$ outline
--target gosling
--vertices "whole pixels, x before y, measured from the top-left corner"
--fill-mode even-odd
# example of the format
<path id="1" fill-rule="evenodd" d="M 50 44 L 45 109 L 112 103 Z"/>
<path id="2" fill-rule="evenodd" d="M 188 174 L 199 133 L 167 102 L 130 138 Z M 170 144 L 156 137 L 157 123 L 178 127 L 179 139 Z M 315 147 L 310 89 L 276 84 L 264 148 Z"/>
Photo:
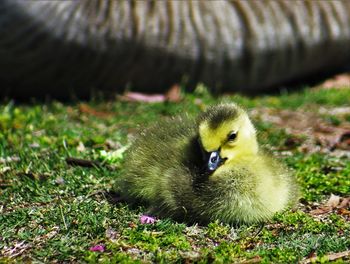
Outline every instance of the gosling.
<path id="1" fill-rule="evenodd" d="M 141 132 L 126 153 L 124 167 L 121 175 L 117 180 L 117 187 L 119 192 L 125 200 L 132 204 L 144 204 L 148 209 L 148 213 L 161 217 L 169 217 L 179 221 L 204 224 L 217 220 L 223 223 L 234 224 L 249 224 L 267 221 L 277 212 L 282 211 L 296 203 L 298 196 L 298 187 L 292 173 L 284 166 L 259 148 L 256 136 L 256 131 L 246 112 L 240 107 L 233 103 L 226 103 L 212 106 L 200 114 L 196 120 L 184 115 L 161 121 Z"/>

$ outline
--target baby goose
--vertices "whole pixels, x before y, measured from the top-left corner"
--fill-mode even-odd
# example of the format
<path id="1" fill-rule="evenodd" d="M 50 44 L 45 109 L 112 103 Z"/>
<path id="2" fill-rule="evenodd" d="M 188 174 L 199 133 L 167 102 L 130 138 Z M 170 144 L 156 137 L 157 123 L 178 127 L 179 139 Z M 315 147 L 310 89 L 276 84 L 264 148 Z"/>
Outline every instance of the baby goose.
<path id="1" fill-rule="evenodd" d="M 161 121 L 141 133 L 127 152 L 123 172 L 117 182 L 118 189 L 124 199 L 132 203 L 142 203 L 148 206 L 150 213 L 164 217 L 171 217 L 176 220 L 191 222 L 207 223 L 214 220 L 232 224 L 261 222 L 269 219 L 276 213 L 295 203 L 298 195 L 298 187 L 291 173 L 283 166 L 260 150 L 257 142 L 255 129 L 246 112 L 234 103 L 211 106 L 197 118 L 197 122 L 187 116 L 177 117 L 165 121 Z"/>

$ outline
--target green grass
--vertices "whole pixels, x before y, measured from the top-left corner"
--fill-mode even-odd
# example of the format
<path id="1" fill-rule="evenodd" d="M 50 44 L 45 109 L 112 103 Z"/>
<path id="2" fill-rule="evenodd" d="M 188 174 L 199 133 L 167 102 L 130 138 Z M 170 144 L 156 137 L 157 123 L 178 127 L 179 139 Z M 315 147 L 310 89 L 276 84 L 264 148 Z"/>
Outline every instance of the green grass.
<path id="1" fill-rule="evenodd" d="M 96 115 L 80 110 L 80 102 L 65 104 L 57 102 L 46 103 L 16 104 L 10 101 L 0 104 L 0 161 L 0 263 L 26 261 L 55 262 L 68 261 L 114 263 L 174 262 L 181 263 L 224 263 L 231 262 L 294 263 L 316 253 L 320 262 L 326 262 L 325 255 L 350 250 L 350 222 L 346 215 L 334 211 L 321 217 L 312 215 L 307 207 L 318 206 L 315 202 L 323 203 L 332 193 L 343 197 L 350 196 L 350 164 L 347 158 L 331 156 L 326 153 L 305 153 L 296 148 L 291 149 L 289 155 L 280 155 L 282 160 L 295 171 L 302 190 L 302 204 L 295 210 L 278 214 L 259 231 L 260 225 L 232 227 L 215 222 L 205 226 L 190 226 L 162 218 L 152 225 L 142 225 L 138 219 L 144 212 L 144 207 L 130 208 L 124 203 L 110 203 L 108 192 L 112 190 L 114 179 L 119 176 L 122 159 L 118 159 L 112 165 L 87 168 L 68 165 L 65 159 L 70 156 L 85 159 L 102 161 L 105 165 L 109 163 L 100 156 L 103 149 L 108 152 L 128 144 L 128 137 L 137 131 L 138 124 L 148 124 L 162 118 L 187 111 L 190 115 L 196 115 L 204 106 L 223 100 L 234 100 L 249 110 L 268 108 L 301 111 L 323 107 L 330 108 L 349 105 L 350 89 L 312 90 L 308 89 L 288 94 L 260 96 L 252 98 L 236 95 L 215 99 L 202 90 L 198 88 L 195 93 L 185 95 L 182 103 L 146 104 L 94 100 L 86 103 L 90 108 L 105 113 Z M 283 129 L 256 118 L 255 122 L 259 130 L 259 138 L 264 145 L 275 148 L 274 153 L 279 155 L 287 137 L 300 135 L 290 135 Z M 329 114 L 324 117 L 333 127 L 350 123 L 349 116 L 340 117 Z M 105 252 L 92 252 L 89 247 L 102 244 L 105 248 Z"/>

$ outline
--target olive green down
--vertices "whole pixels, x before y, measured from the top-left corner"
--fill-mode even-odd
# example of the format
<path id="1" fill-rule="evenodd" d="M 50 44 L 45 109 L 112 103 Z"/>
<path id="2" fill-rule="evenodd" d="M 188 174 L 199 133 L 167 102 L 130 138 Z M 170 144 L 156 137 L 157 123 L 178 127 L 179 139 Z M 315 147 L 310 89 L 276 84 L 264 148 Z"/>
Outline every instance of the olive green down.
<path id="1" fill-rule="evenodd" d="M 274 158 L 260 149 L 256 137 L 256 132 L 246 112 L 233 103 L 211 106 L 195 120 L 185 115 L 157 122 L 150 127 L 142 129 L 127 151 L 125 156 L 121 174 L 116 177 L 115 189 L 126 202 L 137 205 L 141 204 L 145 205 L 150 215 L 164 217 L 170 217 L 176 220 L 185 222 L 206 224 L 211 221 L 217 221 L 233 224 L 263 222 L 271 219 L 276 212 L 280 212 L 295 204 L 298 198 L 298 186 L 292 172 Z M 213 165 L 212 161 L 215 156 L 222 160 Z M 234 138 L 230 137 L 233 131 L 237 134 Z"/>
<path id="2" fill-rule="evenodd" d="M 350 63 L 350 0 L 328 1 L 317 0 L 293 1 L 288 0 L 184 1 L 125 1 L 79 0 L 75 1 L 3 0 L 0 3 L 0 79 L 2 86 L 0 94 L 23 96 L 50 94 L 54 96 L 67 96 L 73 91 L 78 95 L 85 96 L 89 94 L 91 89 L 119 92 L 126 88 L 142 91 L 163 91 L 175 83 L 183 83 L 192 88 L 200 81 L 216 92 L 229 91 L 258 91 L 312 74 L 333 69 Z"/>

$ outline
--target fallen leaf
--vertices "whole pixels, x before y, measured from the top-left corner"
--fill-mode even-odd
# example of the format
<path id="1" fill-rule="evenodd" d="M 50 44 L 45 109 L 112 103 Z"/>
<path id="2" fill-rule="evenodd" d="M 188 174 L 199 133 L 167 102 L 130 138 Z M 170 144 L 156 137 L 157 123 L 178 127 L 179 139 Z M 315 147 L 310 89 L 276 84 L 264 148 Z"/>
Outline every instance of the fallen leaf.
<path id="1" fill-rule="evenodd" d="M 339 208 L 345 208 L 350 207 L 350 197 L 345 197 L 347 198 L 343 198 L 343 199 L 338 207 Z"/>
<path id="2" fill-rule="evenodd" d="M 246 264 L 257 263 L 261 263 L 262 259 L 260 256 L 254 256 L 253 258 L 246 260 L 240 261 L 242 262 L 238 262 L 236 263 L 242 264 Z"/>
<path id="3" fill-rule="evenodd" d="M 33 143 L 28 146 L 31 148 L 40 148 L 40 145 L 37 143 Z"/>
<path id="4" fill-rule="evenodd" d="M 348 210 L 344 208 L 341 208 L 337 210 L 337 213 L 340 215 L 346 216 L 350 216 L 350 210 Z"/>
<path id="5" fill-rule="evenodd" d="M 322 257 L 323 260 L 332 261 L 343 258 L 348 257 L 350 256 L 350 250 L 347 250 L 347 251 L 335 253 L 329 254 Z M 306 264 L 313 263 L 317 260 L 317 256 L 313 256 L 309 258 L 307 258 L 299 262 L 301 264 Z"/>
<path id="6" fill-rule="evenodd" d="M 332 211 L 332 208 L 330 207 L 320 207 L 322 208 L 318 208 L 310 211 L 310 214 L 313 215 L 322 215 L 328 213 Z"/>
<path id="7" fill-rule="evenodd" d="M 127 253 L 133 256 L 135 257 L 133 258 L 140 259 L 143 253 L 143 251 L 137 248 L 128 247 L 126 246 L 121 247 L 125 250 L 126 250 Z"/>
<path id="8" fill-rule="evenodd" d="M 140 102 L 151 103 L 172 102 L 180 102 L 182 99 L 181 93 L 181 89 L 179 85 L 175 84 L 164 94 L 148 94 L 136 92 L 126 92 L 122 95 L 118 96 L 118 99 L 122 101 L 129 102 Z"/>
<path id="9" fill-rule="evenodd" d="M 327 88 L 325 89 L 334 88 L 350 88 L 350 75 L 349 73 L 347 74 L 339 74 L 332 78 L 327 80 L 318 86 L 320 88 Z"/>
<path id="10" fill-rule="evenodd" d="M 333 207 L 333 208 L 338 206 L 340 203 L 340 198 L 342 197 L 332 194 L 331 195 L 329 199 L 326 203 L 325 206 L 332 207 Z"/>
<path id="11" fill-rule="evenodd" d="M 63 177 L 57 177 L 55 181 L 56 184 L 59 185 L 64 185 L 65 183 L 65 181 Z"/>
<path id="12" fill-rule="evenodd" d="M 155 218 L 150 216 L 145 215 L 141 215 L 143 216 L 140 216 L 140 220 L 141 224 L 154 224 L 156 220 Z"/>
<path id="13" fill-rule="evenodd" d="M 80 141 L 77 147 L 76 148 L 77 151 L 80 152 L 85 152 L 86 149 L 84 144 Z"/>
<path id="14" fill-rule="evenodd" d="M 89 106 L 90 105 L 84 104 L 79 104 L 79 110 L 82 114 L 83 113 L 94 116 L 101 118 L 107 118 L 112 116 L 113 114 L 114 113 L 98 111 Z"/>
<path id="15" fill-rule="evenodd" d="M 181 89 L 179 85 L 177 84 L 175 84 L 167 91 L 165 95 L 166 101 L 170 102 L 174 102 L 176 103 L 181 101 L 182 99 L 181 93 Z"/>
<path id="16" fill-rule="evenodd" d="M 316 251 L 317 250 L 313 249 L 311 251 L 307 256 L 307 258 L 311 259 L 312 258 L 316 258 L 317 256 Z"/>
<path id="17" fill-rule="evenodd" d="M 14 244 L 14 246 L 10 248 L 6 247 L 5 246 L 3 253 L 4 251 L 4 256 L 14 257 L 23 253 L 26 249 L 30 248 L 30 246 L 24 241 L 20 242 L 18 242 Z"/>
<path id="18" fill-rule="evenodd" d="M 0 164 L 2 164 L 14 162 L 19 162 L 20 160 L 21 159 L 17 156 L 9 156 L 7 157 L 0 157 Z"/>
<path id="19" fill-rule="evenodd" d="M 338 138 L 337 142 L 335 143 L 335 147 L 338 148 L 346 150 L 350 150 L 350 131 L 344 131 Z"/>
<path id="20" fill-rule="evenodd" d="M 106 232 L 105 233 L 106 237 L 111 240 L 114 241 L 112 240 L 116 240 L 119 235 L 117 231 L 111 228 L 107 228 Z"/>
<path id="21" fill-rule="evenodd" d="M 90 249 L 88 250 L 95 252 L 104 252 L 105 250 L 105 246 L 101 244 L 98 245 L 97 245 L 90 247 Z"/>
<path id="22" fill-rule="evenodd" d="M 135 228 L 138 226 L 133 222 L 129 222 L 128 225 L 129 227 L 134 229 Z"/>
<path id="23" fill-rule="evenodd" d="M 154 103 L 167 101 L 165 95 L 159 94 L 154 94 L 150 95 L 136 92 L 127 92 L 120 96 L 118 96 L 118 98 L 119 100 L 127 102 L 139 102 Z"/>
<path id="24" fill-rule="evenodd" d="M 309 213 L 314 216 L 326 214 L 334 211 L 339 214 L 344 215 L 348 215 L 349 211 L 347 209 L 350 205 L 350 197 L 343 198 L 339 196 L 332 194 L 331 195 L 327 202 L 324 204 L 315 209 L 310 211 Z"/>

